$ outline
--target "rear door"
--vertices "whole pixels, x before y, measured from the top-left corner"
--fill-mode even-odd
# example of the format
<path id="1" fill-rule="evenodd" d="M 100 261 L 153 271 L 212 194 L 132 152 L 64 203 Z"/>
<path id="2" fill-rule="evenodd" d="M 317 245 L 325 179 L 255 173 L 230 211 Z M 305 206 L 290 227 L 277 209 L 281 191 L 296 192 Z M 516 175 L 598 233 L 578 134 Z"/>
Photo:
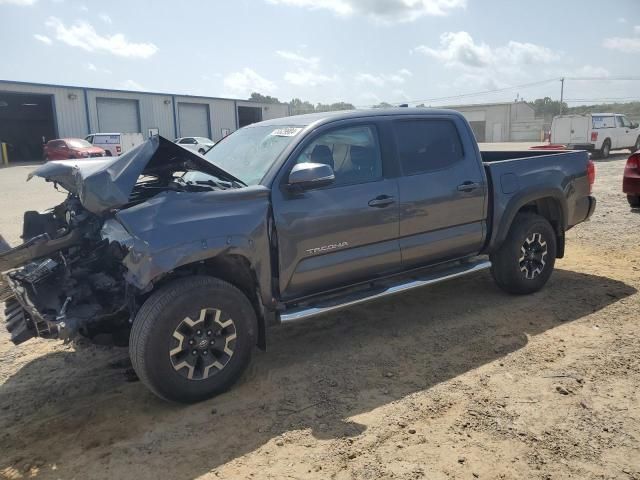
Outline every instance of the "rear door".
<path id="1" fill-rule="evenodd" d="M 588 137 L 591 125 L 590 124 L 590 117 L 581 115 L 581 116 L 571 116 L 570 144 L 584 144 L 590 141 Z"/>
<path id="2" fill-rule="evenodd" d="M 407 268 L 435 263 L 478 253 L 483 245 L 486 227 L 486 191 L 485 176 L 472 139 L 460 118 L 444 116 L 395 120 L 393 124 L 397 148 L 397 154 L 402 174 L 399 180 L 400 245 L 403 268 Z M 466 149 L 459 132 L 464 132 Z"/>
<path id="3" fill-rule="evenodd" d="M 400 269 L 400 255 L 398 243 L 398 188 L 396 179 L 388 177 L 380 145 L 380 133 L 375 121 L 365 122 L 350 121 L 334 127 L 327 126 L 303 142 L 286 165 L 278 187 L 272 188 L 274 215 L 278 237 L 280 285 L 281 298 L 288 300 L 367 280 Z M 324 163 L 334 167 L 335 183 L 324 188 L 296 193 L 289 191 L 284 183 L 293 165 L 305 162 Z"/>
<path id="4" fill-rule="evenodd" d="M 571 117 L 564 116 L 566 117 L 555 117 L 552 122 L 551 140 L 553 143 L 566 144 L 570 143 L 571 133 Z"/>

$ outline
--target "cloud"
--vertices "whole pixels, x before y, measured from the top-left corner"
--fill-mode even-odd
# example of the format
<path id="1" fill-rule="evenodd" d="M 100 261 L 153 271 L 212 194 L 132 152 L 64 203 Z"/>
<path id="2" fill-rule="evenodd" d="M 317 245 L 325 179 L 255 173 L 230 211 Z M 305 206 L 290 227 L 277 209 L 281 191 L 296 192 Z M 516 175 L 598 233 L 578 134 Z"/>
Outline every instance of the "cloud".
<path id="1" fill-rule="evenodd" d="M 146 89 L 142 86 L 142 85 L 135 81 L 130 79 L 121 82 L 120 85 L 121 88 L 126 90 L 130 90 L 141 91 Z"/>
<path id="2" fill-rule="evenodd" d="M 5 5 L 26 6 L 30 6 L 34 5 L 37 1 L 38 0 L 0 0 L 0 5 Z"/>
<path id="3" fill-rule="evenodd" d="M 93 64 L 92 63 L 88 63 L 87 66 L 88 70 L 93 71 L 97 71 L 97 67 Z"/>
<path id="4" fill-rule="evenodd" d="M 225 89 L 233 95 L 244 96 L 248 96 L 253 92 L 257 92 L 265 94 L 273 93 L 277 88 L 275 83 L 260 75 L 251 68 L 245 67 L 240 71 L 231 73 L 224 77 L 223 81 Z"/>
<path id="5" fill-rule="evenodd" d="M 111 24 L 113 23 L 111 18 L 109 15 L 105 13 L 98 14 L 100 19 L 107 24 Z"/>
<path id="6" fill-rule="evenodd" d="M 332 82 L 337 82 L 339 79 L 337 75 L 329 75 L 321 72 L 319 68 L 320 66 L 320 58 L 305 56 L 296 52 L 277 50 L 276 54 L 280 57 L 293 63 L 296 67 L 296 71 L 286 71 L 283 77 L 286 82 L 292 85 L 299 86 L 313 87 Z"/>
<path id="7" fill-rule="evenodd" d="M 604 47 L 609 49 L 622 51 L 628 53 L 640 53 L 640 38 L 631 38 L 613 37 L 605 39 L 603 43 Z"/>
<path id="8" fill-rule="evenodd" d="M 583 66 L 576 71 L 576 75 L 582 77 L 582 76 L 587 77 L 605 78 L 610 76 L 610 72 L 606 69 L 602 67 L 598 66 L 593 66 L 588 64 Z"/>
<path id="9" fill-rule="evenodd" d="M 312 10 L 328 10 L 341 17 L 347 17 L 355 15 L 365 16 L 384 23 L 410 22 L 424 16 L 444 16 L 453 10 L 466 8 L 466 0 L 266 0 L 272 4 L 306 8 Z"/>
<path id="10" fill-rule="evenodd" d="M 441 35 L 439 48 L 434 48 L 423 45 L 416 47 L 413 51 L 420 53 L 443 62 L 448 67 L 459 67 L 475 69 L 493 67 L 541 64 L 554 62 L 559 59 L 559 55 L 546 47 L 530 43 L 523 43 L 515 41 L 509 41 L 506 45 L 493 48 L 485 43 L 476 43 L 468 32 L 462 31 L 458 32 L 448 32 Z"/>
<path id="11" fill-rule="evenodd" d="M 280 57 L 287 60 L 306 65 L 313 67 L 317 67 L 320 61 L 318 57 L 306 57 L 300 54 L 294 52 L 278 50 L 276 54 Z"/>
<path id="12" fill-rule="evenodd" d="M 617 20 L 617 22 L 623 24 L 627 22 L 626 18 L 622 17 L 618 17 Z"/>
<path id="13" fill-rule="evenodd" d="M 405 83 L 406 79 L 412 76 L 412 72 L 404 68 L 395 73 L 391 74 L 384 74 L 358 73 L 354 78 L 356 83 L 367 84 L 378 87 L 382 87 L 388 84 L 400 85 Z"/>
<path id="14" fill-rule="evenodd" d="M 339 81 L 337 75 L 330 76 L 309 70 L 300 69 L 295 72 L 286 72 L 284 75 L 284 80 L 293 85 L 302 86 L 313 87 L 331 82 Z"/>
<path id="15" fill-rule="evenodd" d="M 94 72 L 98 72 L 108 74 L 112 74 L 111 70 L 105 68 L 97 67 L 95 64 L 91 63 L 86 63 L 86 68 L 90 71 Z"/>
<path id="16" fill-rule="evenodd" d="M 79 21 L 68 27 L 59 19 L 55 17 L 50 17 L 46 22 L 46 26 L 54 31 L 56 39 L 70 46 L 77 47 L 90 52 L 104 52 L 119 56 L 131 58 L 148 58 L 154 55 L 158 51 L 158 47 L 154 43 L 145 42 L 141 43 L 129 42 L 123 34 L 119 33 L 112 35 L 100 35 L 90 23 L 83 21 Z"/>
<path id="17" fill-rule="evenodd" d="M 34 34 L 33 37 L 37 40 L 47 45 L 51 45 L 52 44 L 52 40 L 48 37 L 44 35 L 38 34 Z"/>

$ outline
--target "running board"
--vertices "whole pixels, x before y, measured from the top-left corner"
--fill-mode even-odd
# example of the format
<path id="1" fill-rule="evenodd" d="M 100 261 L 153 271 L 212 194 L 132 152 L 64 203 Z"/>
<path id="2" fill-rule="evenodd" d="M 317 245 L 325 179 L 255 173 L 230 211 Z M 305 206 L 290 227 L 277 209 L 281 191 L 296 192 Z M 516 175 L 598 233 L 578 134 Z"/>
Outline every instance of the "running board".
<path id="1" fill-rule="evenodd" d="M 426 273 L 406 279 L 401 283 L 379 287 L 323 301 L 300 307 L 294 307 L 280 314 L 280 320 L 284 323 L 312 317 L 373 300 L 441 282 L 490 268 L 492 263 L 488 260 L 482 259 L 457 264 L 445 269 L 439 268 L 437 272 Z"/>

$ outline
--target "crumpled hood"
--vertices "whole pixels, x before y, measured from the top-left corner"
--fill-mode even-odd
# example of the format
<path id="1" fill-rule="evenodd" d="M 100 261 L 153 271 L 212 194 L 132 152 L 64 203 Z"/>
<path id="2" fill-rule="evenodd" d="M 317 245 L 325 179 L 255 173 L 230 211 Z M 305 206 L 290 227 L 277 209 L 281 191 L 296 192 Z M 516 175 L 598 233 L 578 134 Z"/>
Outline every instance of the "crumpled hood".
<path id="1" fill-rule="evenodd" d="M 193 170 L 204 172 L 225 181 L 242 183 L 239 179 L 211 163 L 195 152 L 185 149 L 162 137 L 154 136 L 135 148 L 119 157 L 99 159 L 86 159 L 55 161 L 46 163 L 29 174 L 27 181 L 36 176 L 41 177 L 50 182 L 54 182 L 71 193 L 77 194 L 84 208 L 93 213 L 97 214 L 126 205 L 140 175 L 166 176 L 178 171 Z"/>

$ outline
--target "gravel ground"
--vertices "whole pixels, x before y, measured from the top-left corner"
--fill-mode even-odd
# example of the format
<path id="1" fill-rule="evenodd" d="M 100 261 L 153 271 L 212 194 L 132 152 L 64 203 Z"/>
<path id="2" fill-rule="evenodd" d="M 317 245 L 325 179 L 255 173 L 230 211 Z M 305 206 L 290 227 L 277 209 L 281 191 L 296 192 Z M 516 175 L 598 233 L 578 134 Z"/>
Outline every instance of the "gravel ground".
<path id="1" fill-rule="evenodd" d="M 498 290 L 487 272 L 270 331 L 268 353 L 257 352 L 248 372 L 231 392 L 197 405 L 180 406 L 159 401 L 138 382 L 126 383 L 124 372 L 125 349 L 33 339 L 15 348 L 4 331 L 0 333 L 0 478 L 150 479 L 237 478 L 435 479 L 514 478 L 640 479 L 640 294 L 640 211 L 631 210 L 620 190 L 626 154 L 597 162 L 596 196 L 599 202 L 594 218 L 567 233 L 567 251 L 545 290 L 527 297 L 510 296 Z M 22 183 L 30 167 L 0 169 L 0 231 L 10 244 L 18 243 L 23 210 L 41 209 L 59 202 L 63 196 L 39 180 Z"/>

